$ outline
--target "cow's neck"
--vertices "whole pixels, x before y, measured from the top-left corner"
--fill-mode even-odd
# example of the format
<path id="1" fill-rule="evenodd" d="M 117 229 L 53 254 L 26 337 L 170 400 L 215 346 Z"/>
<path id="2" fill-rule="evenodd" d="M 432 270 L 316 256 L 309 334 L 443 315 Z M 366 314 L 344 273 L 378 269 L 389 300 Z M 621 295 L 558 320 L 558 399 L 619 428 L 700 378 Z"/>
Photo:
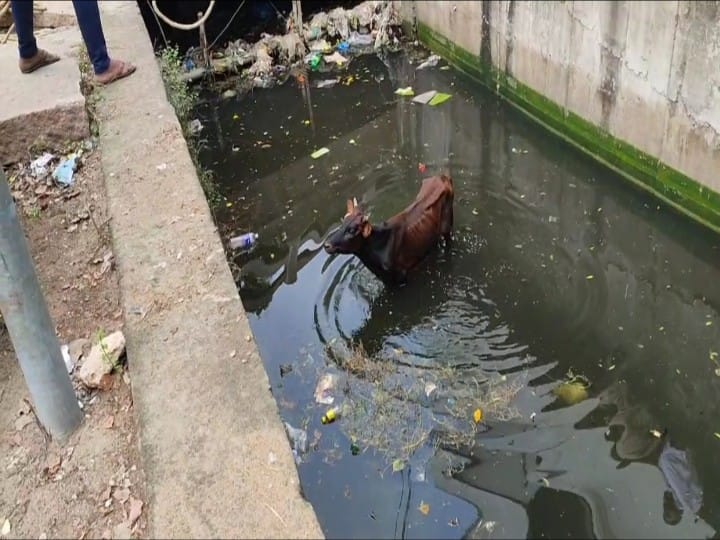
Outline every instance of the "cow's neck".
<path id="1" fill-rule="evenodd" d="M 383 223 L 382 225 L 374 226 L 370 235 L 357 255 L 364 265 L 380 278 L 385 281 L 392 281 L 393 277 L 392 262 L 393 228 Z"/>

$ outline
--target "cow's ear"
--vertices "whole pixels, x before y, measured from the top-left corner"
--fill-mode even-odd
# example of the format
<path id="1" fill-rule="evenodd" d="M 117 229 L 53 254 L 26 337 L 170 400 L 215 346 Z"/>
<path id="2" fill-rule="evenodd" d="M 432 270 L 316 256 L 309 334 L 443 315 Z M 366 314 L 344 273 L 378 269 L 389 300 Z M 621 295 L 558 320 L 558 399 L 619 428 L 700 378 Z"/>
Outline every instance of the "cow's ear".
<path id="1" fill-rule="evenodd" d="M 367 220 L 363 222 L 362 231 L 362 235 L 364 238 L 368 238 L 372 232 L 372 227 L 371 223 Z"/>
<path id="2" fill-rule="evenodd" d="M 354 209 L 354 205 L 353 200 L 348 199 L 347 202 L 347 213 L 348 215 L 352 213 Z"/>

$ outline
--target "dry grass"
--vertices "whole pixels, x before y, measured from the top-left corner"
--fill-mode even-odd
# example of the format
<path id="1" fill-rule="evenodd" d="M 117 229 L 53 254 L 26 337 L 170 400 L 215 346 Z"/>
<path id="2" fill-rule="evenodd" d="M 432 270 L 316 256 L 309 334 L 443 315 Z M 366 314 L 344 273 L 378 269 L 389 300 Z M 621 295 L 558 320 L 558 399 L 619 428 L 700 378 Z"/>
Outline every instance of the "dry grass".
<path id="1" fill-rule="evenodd" d="M 487 378 L 477 371 L 447 366 L 437 369 L 423 369 L 401 366 L 391 358 L 371 357 L 367 354 L 361 344 L 344 345 L 336 341 L 330 343 L 326 350 L 327 357 L 348 375 L 342 391 L 345 397 L 342 407 L 341 429 L 362 447 L 384 455 L 388 463 L 406 462 L 420 448 L 428 443 L 437 446 L 466 446 L 474 444 L 478 431 L 485 429 L 485 421 L 507 421 L 520 415 L 511 403 L 527 382 L 523 377 L 510 379 L 503 376 Z M 472 413 L 479 408 L 483 413 L 483 422 L 476 424 Z"/>

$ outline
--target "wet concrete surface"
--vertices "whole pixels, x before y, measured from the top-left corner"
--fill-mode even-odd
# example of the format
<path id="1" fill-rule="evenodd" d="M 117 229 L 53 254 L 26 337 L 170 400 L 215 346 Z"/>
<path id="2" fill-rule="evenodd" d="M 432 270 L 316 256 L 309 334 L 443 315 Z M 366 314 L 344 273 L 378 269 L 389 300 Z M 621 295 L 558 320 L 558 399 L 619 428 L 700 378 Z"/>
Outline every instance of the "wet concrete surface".
<path id="1" fill-rule="evenodd" d="M 209 94 L 198 109 L 207 142 L 201 160 L 215 172 L 224 201 L 216 210 L 216 223 L 225 237 L 251 230 L 260 234 L 259 246 L 249 254 L 228 254 L 283 420 L 305 429 L 316 443 L 298 464 L 303 489 L 328 537 L 498 537 L 712 537 L 720 524 L 719 471 L 715 458 L 720 441 L 718 419 L 720 267 L 719 238 L 690 222 L 553 137 L 456 72 L 439 67 L 416 71 L 402 53 L 381 59 L 373 56 L 355 59 L 333 89 L 312 86 L 336 75 L 311 73 L 309 90 L 292 79 L 283 86 L 224 101 Z M 454 387 L 467 389 L 477 373 L 523 381 L 513 404 L 518 416 L 510 420 L 490 417 L 472 449 L 428 444 L 415 452 L 402 471 L 393 473 L 385 458 L 367 447 L 355 457 L 341 420 L 328 426 L 319 423 L 324 408 L 312 396 L 318 375 L 334 367 L 322 350 L 330 340 L 361 340 L 369 353 L 393 359 L 410 376 L 422 381 L 446 366 L 456 367 Z M 377 222 L 404 208 L 416 194 L 421 179 L 447 167 L 455 180 L 455 243 L 451 254 L 434 254 L 400 291 L 387 290 L 356 258 L 326 255 L 321 240 L 341 222 L 347 197 L 365 202 Z M 699 507 L 684 509 L 658 465 L 664 444 L 685 451 L 690 465 L 686 486 L 696 483 L 703 492 Z M 590 380 L 589 400 L 565 406 L 551 392 L 570 370 Z M 409 84 L 418 92 L 434 89 L 454 96 L 439 107 L 417 105 L 393 92 Z M 316 161 L 309 154 L 322 146 L 331 151 Z M 670 440 L 660 440 L 650 432 L 667 428 Z"/>

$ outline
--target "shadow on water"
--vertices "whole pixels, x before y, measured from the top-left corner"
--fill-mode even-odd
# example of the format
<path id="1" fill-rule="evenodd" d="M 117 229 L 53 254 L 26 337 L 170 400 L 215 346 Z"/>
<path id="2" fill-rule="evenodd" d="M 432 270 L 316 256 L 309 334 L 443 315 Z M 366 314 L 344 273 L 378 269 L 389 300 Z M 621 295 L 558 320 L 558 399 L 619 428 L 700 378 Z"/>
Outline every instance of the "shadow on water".
<path id="1" fill-rule="evenodd" d="M 202 160 L 215 170 L 231 206 L 219 209 L 216 218 L 223 235 L 253 230 L 260 234 L 259 246 L 250 254 L 231 256 L 242 269 L 237 281 L 284 420 L 306 427 L 313 450 L 298 464 L 303 487 L 328 537 L 713 537 L 720 524 L 720 470 L 716 465 L 720 377 L 716 376 L 720 295 L 718 238 L 675 214 L 524 119 L 519 114 L 450 70 L 414 70 L 402 54 L 388 58 L 364 57 L 350 64 L 355 83 L 311 90 L 313 126 L 301 90 L 293 83 L 230 101 L 209 100 L 198 109 L 211 139 Z M 500 374 L 523 374 L 529 382 L 514 400 L 520 417 L 507 422 L 491 418 L 473 448 L 460 449 L 441 444 L 419 450 L 404 470 L 394 474 L 372 450 L 353 456 L 339 422 L 325 427 L 318 420 L 324 409 L 312 399 L 317 375 L 327 368 L 322 346 L 334 338 L 361 340 L 372 354 L 399 349 L 405 352 L 397 361 L 421 374 L 443 366 Z M 456 240 L 451 257 L 439 252 L 428 259 L 402 290 L 386 290 L 355 258 L 325 255 L 320 242 L 339 223 L 347 197 L 364 201 L 376 221 L 391 216 L 415 197 L 419 184 L 418 162 L 427 164 L 427 176 L 449 166 L 456 188 Z M 681 512 L 683 495 L 673 498 L 660 466 L 662 448 L 685 450 L 702 488 L 702 500 Z M 592 381 L 588 400 L 568 407 L 557 402 L 551 390 L 570 369 Z M 393 89 L 410 84 L 419 92 L 431 89 L 453 93 L 453 99 L 438 107 L 418 106 L 393 95 Z M 667 428 L 672 447 L 649 433 Z M 325 145 L 331 152 L 315 161 L 308 154 Z M 431 506 L 427 515 L 417 510 L 423 502 Z M 280 365 L 293 365 L 293 371 L 280 373 Z"/>

